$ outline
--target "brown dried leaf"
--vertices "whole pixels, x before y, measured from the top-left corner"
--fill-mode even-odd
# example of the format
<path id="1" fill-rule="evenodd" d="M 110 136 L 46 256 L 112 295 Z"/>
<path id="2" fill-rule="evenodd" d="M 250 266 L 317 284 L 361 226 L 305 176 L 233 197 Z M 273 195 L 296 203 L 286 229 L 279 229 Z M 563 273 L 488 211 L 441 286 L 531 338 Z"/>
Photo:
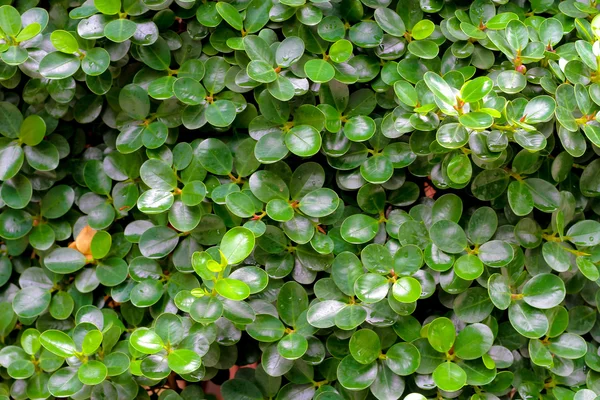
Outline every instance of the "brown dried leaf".
<path id="1" fill-rule="evenodd" d="M 74 242 L 74 247 L 72 247 L 73 243 L 68 246 L 76 249 L 80 252 L 87 257 L 91 257 L 91 242 L 97 230 L 92 229 L 89 225 L 86 225 L 80 232 Z"/>

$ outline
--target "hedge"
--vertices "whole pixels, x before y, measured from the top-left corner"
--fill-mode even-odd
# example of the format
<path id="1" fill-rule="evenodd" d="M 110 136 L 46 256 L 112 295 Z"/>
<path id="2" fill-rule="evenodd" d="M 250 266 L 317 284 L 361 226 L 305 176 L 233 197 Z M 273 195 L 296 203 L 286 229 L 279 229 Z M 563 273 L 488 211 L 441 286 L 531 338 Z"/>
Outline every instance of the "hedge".
<path id="1" fill-rule="evenodd" d="M 208 399 L 205 382 L 220 384 L 224 400 L 502 399 L 595 400 L 600 393 L 600 290 L 600 9 L 595 0 L 309 0 L 71 0 L 17 0 L 0 8 L 0 399 Z M 257 368 L 242 368 L 229 380 L 229 368 L 257 363 Z"/>

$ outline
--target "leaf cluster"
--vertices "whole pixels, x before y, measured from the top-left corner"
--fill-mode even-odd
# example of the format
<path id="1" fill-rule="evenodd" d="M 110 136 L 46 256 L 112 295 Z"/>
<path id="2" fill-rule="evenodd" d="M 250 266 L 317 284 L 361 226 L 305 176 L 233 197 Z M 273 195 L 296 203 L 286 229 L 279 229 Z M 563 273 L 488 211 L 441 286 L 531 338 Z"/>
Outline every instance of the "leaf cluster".
<path id="1" fill-rule="evenodd" d="M 185 400 L 205 398 L 202 382 L 221 383 L 224 400 L 391 400 L 460 399 L 483 400 L 595 400 L 600 393 L 600 66 L 600 5 L 589 0 L 232 0 L 210 1 L 182 0 L 17 0 L 0 5 L 0 399 Z M 256 369 L 244 368 L 229 380 L 229 368 L 256 363 Z"/>

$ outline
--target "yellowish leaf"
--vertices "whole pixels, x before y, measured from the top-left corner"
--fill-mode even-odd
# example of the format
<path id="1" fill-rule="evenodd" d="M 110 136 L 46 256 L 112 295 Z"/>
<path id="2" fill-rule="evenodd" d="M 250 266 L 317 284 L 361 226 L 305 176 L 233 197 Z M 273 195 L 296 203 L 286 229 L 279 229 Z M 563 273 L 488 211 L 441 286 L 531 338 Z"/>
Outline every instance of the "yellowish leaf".
<path id="1" fill-rule="evenodd" d="M 77 237 L 74 243 L 74 247 L 72 247 L 73 243 L 68 247 L 77 249 L 81 253 L 86 256 L 91 256 L 91 243 L 94 236 L 97 231 L 93 229 L 87 224 L 80 232 Z"/>

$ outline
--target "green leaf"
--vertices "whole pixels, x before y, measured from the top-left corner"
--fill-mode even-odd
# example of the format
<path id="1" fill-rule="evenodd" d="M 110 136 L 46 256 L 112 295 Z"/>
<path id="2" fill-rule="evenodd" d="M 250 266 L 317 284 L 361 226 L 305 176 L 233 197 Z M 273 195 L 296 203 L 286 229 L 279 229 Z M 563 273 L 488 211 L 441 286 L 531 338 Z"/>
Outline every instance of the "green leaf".
<path id="1" fill-rule="evenodd" d="M 17 10 L 13 7 L 9 5 L 4 5 L 0 7 L 0 28 L 4 34 L 11 36 L 16 36 L 21 29 L 21 16 Z"/>
<path id="2" fill-rule="evenodd" d="M 468 229 L 467 231 L 470 241 L 477 244 L 482 244 L 491 239 L 496 231 L 498 224 L 498 218 L 495 211 L 489 207 L 481 207 L 476 210 L 471 217 L 468 224 Z"/>
<path id="3" fill-rule="evenodd" d="M 10 207 L 16 209 L 21 209 L 27 206 L 32 197 L 33 189 L 30 181 L 24 175 L 18 175 L 9 180 L 5 181 L 0 190 L 0 195 L 3 201 Z"/>
<path id="4" fill-rule="evenodd" d="M 9 65 L 18 65 L 22 64 L 27 60 L 29 56 L 28 51 L 18 46 L 10 46 L 7 51 L 1 54 L 2 61 Z"/>
<path id="5" fill-rule="evenodd" d="M 469 129 L 479 130 L 488 128 L 492 125 L 494 120 L 492 116 L 484 112 L 469 112 L 471 113 L 461 115 L 459 118 L 459 122 L 465 127 Z"/>
<path id="6" fill-rule="evenodd" d="M 341 227 L 341 234 L 343 239 L 352 244 L 360 244 L 365 243 L 373 239 L 379 230 L 378 221 L 368 216 L 360 214 L 356 214 L 345 219 Z"/>
<path id="7" fill-rule="evenodd" d="M 528 102 L 523 113 L 523 122 L 530 124 L 534 124 L 548 121 L 554 114 L 556 106 L 555 100 L 549 96 L 544 95 L 542 96 L 538 96 L 534 98 Z"/>
<path id="8" fill-rule="evenodd" d="M 23 122 L 20 128 L 18 137 L 28 146 L 36 146 L 43 140 L 46 133 L 46 124 L 44 120 L 39 116 L 34 114 L 29 116 L 23 120 Z"/>
<path id="9" fill-rule="evenodd" d="M 316 328 L 328 328 L 334 326 L 334 320 L 336 315 L 346 304 L 336 300 L 326 300 L 313 304 L 308 310 L 307 317 L 308 323 Z"/>
<path id="10" fill-rule="evenodd" d="M 159 36 L 155 42 L 151 45 L 141 46 L 138 48 L 139 56 L 142 62 L 152 69 L 159 71 L 167 70 L 171 61 L 171 54 L 167 42 Z M 118 39 L 121 40 L 128 35 L 131 31 L 132 26 L 123 26 L 118 32 Z M 130 25 L 133 21 L 122 19 L 118 21 L 129 21 Z M 112 22 L 111 23 L 107 27 L 107 29 Z"/>
<path id="11" fill-rule="evenodd" d="M 518 15 L 514 13 L 510 12 L 504 12 L 498 14 L 494 16 L 488 20 L 486 25 L 489 29 L 498 30 L 505 29 L 507 25 L 510 21 L 518 19 Z"/>
<path id="12" fill-rule="evenodd" d="M 511 20 L 506 27 L 506 39 L 512 50 L 517 51 L 521 51 L 526 47 L 529 40 L 529 36 L 526 25 L 518 20 Z"/>
<path id="13" fill-rule="evenodd" d="M 42 30 L 42 26 L 37 22 L 32 22 L 21 30 L 17 36 L 15 38 L 17 42 L 21 42 L 29 40 L 33 38 L 38 35 L 41 31 Z"/>
<path id="14" fill-rule="evenodd" d="M 274 199 L 289 200 L 289 190 L 285 182 L 277 175 L 274 172 L 262 170 L 256 172 L 250 177 L 249 182 L 250 189 L 253 195 L 257 197 L 262 203 L 267 203 Z"/>
<path id="15" fill-rule="evenodd" d="M 457 276 L 465 280 L 472 280 L 476 279 L 483 274 L 484 270 L 484 266 L 481 260 L 476 256 L 471 254 L 467 254 L 462 256 L 457 259 L 454 265 L 454 271 Z"/>
<path id="16" fill-rule="evenodd" d="M 60 357 L 67 358 L 75 355 L 76 349 L 73 339 L 63 332 L 58 330 L 47 330 L 41 334 L 39 339 L 41 344 L 44 348 Z"/>
<path id="17" fill-rule="evenodd" d="M 250 78 L 258 82 L 265 83 L 269 83 L 277 80 L 277 74 L 271 65 L 266 62 L 262 60 L 252 60 L 247 66 L 247 73 Z M 223 4 L 228 4 L 226 3 L 220 3 Z"/>
<path id="18" fill-rule="evenodd" d="M 475 102 L 480 100 L 488 94 L 492 90 L 494 85 L 492 80 L 487 77 L 478 77 L 464 84 L 461 89 L 460 94 L 461 99 L 465 102 Z"/>
<path id="19" fill-rule="evenodd" d="M 108 177 L 104 171 L 103 166 L 98 160 L 90 160 L 85 163 L 83 173 L 83 177 L 86 184 L 93 192 L 100 194 L 105 195 L 109 194 L 111 189 L 112 183 L 111 179 Z"/>
<path id="20" fill-rule="evenodd" d="M 339 207 L 339 198 L 333 190 L 325 188 L 319 188 L 308 193 L 300 200 L 299 209 L 308 216 L 317 218 L 324 217 L 333 213 Z"/>
<path id="21" fill-rule="evenodd" d="M 557 337 L 550 339 L 550 343 L 548 347 L 551 352 L 557 356 L 568 359 L 577 359 L 584 356 L 587 351 L 586 341 L 580 336 L 572 333 L 564 333 Z"/>
<path id="22" fill-rule="evenodd" d="M 119 0 L 94 0 L 94 5 L 100 12 L 104 14 L 109 15 L 117 14 L 121 8 L 121 4 Z"/>
<path id="23" fill-rule="evenodd" d="M 286 133 L 284 138 L 286 147 L 293 153 L 302 157 L 309 157 L 315 155 L 320 150 L 322 141 L 320 133 L 313 127 L 309 125 L 300 125 L 295 126 Z"/>
<path id="24" fill-rule="evenodd" d="M 286 335 L 279 341 L 277 345 L 277 349 L 280 355 L 285 358 L 289 360 L 294 360 L 299 358 L 303 356 L 307 352 L 308 348 L 308 342 L 306 338 L 298 333 L 291 333 Z"/>
<path id="25" fill-rule="evenodd" d="M 121 43 L 126 41 L 132 37 L 135 33 L 137 29 L 137 24 L 131 20 L 125 19 L 117 19 L 109 22 L 105 27 L 103 34 L 111 41 L 117 43 Z"/>
<path id="26" fill-rule="evenodd" d="M 375 134 L 376 126 L 374 120 L 367 116 L 356 116 L 349 119 L 344 126 L 344 135 L 352 141 L 357 142 L 362 142 L 368 140 Z"/>
<path id="27" fill-rule="evenodd" d="M 139 328 L 134 330 L 129 338 L 129 342 L 133 348 L 140 352 L 144 354 L 154 354 L 158 352 L 163 348 L 164 344 L 161 338 L 154 331 L 147 328 Z"/>
<path id="28" fill-rule="evenodd" d="M 421 283 L 416 279 L 412 277 L 408 277 L 404 276 L 399 278 L 392 286 L 392 293 L 394 298 L 398 301 L 402 303 L 411 303 L 419 299 L 421 295 L 422 291 Z"/>
<path id="29" fill-rule="evenodd" d="M 215 297 L 209 296 L 203 296 L 195 300 L 190 307 L 190 315 L 194 321 L 205 324 L 208 324 L 214 322 L 222 316 L 224 307 L 222 302 Z"/>
<path id="30" fill-rule="evenodd" d="M 533 339 L 529 341 L 528 350 L 530 354 L 531 359 L 534 364 L 547 367 L 553 367 L 553 362 L 552 355 L 548 349 L 540 340 L 535 340 Z"/>
<path id="31" fill-rule="evenodd" d="M 583 275 L 588 279 L 594 281 L 600 278 L 600 272 L 595 264 L 587 257 L 577 257 L 576 261 L 578 268 Z"/>
<path id="32" fill-rule="evenodd" d="M 405 34 L 405 25 L 401 17 L 392 10 L 388 8 L 384 7 L 377 7 L 374 13 L 375 20 L 380 27 L 387 33 L 394 36 L 401 37 Z M 426 33 L 427 26 L 423 28 L 425 28 L 425 32 L 417 32 L 417 36 Z"/>
<path id="33" fill-rule="evenodd" d="M 42 76 L 49 79 L 62 79 L 67 78 L 73 75 L 78 71 L 80 64 L 80 59 L 75 55 L 58 52 L 53 52 L 47 54 L 41 61 L 39 65 L 39 71 Z"/>
<path id="34" fill-rule="evenodd" d="M 35 367 L 31 361 L 27 360 L 18 360 L 11 362 L 6 372 L 13 378 L 16 379 L 24 379 L 28 378 L 33 375 L 35 371 Z"/>
<path id="35" fill-rule="evenodd" d="M 95 48 L 88 51 L 82 61 L 81 66 L 86 75 L 91 76 L 97 76 L 101 75 L 108 69 L 110 62 L 110 56 L 108 52 L 104 49 L 100 48 Z"/>
<path id="36" fill-rule="evenodd" d="M 132 290 L 130 296 L 131 301 L 134 306 L 142 308 L 151 306 L 155 304 L 159 301 L 163 294 L 164 289 L 162 283 L 159 281 L 155 281 L 148 279 L 140 282 L 135 285 Z"/>
<path id="37" fill-rule="evenodd" d="M 431 239 L 436 246 L 447 253 L 460 253 L 468 246 L 466 235 L 461 227 L 454 222 L 447 220 L 441 220 L 432 225 L 429 232 Z"/>
<path id="38" fill-rule="evenodd" d="M 301 314 L 308 309 L 308 299 L 306 291 L 301 285 L 293 281 L 285 283 L 281 288 L 277 297 L 277 304 L 276 304 L 279 315 L 282 321 L 291 326 L 295 326 Z"/>
<path id="39" fill-rule="evenodd" d="M 0 214 L 0 237 L 11 240 L 22 238 L 30 232 L 33 225 L 33 221 L 31 215 L 21 210 L 15 210 L 8 208 Z"/>
<path id="40" fill-rule="evenodd" d="M 461 125 L 457 123 L 449 123 L 440 126 L 436 134 L 436 139 L 440 145 L 446 148 L 451 149 L 460 148 L 464 146 L 467 142 L 469 137 L 467 130 Z"/>
<path id="41" fill-rule="evenodd" d="M 266 373 L 268 375 L 272 377 L 279 377 L 283 375 L 289 371 L 293 366 L 294 362 L 286 359 L 280 356 L 277 350 L 277 345 L 273 344 L 268 346 L 263 353 L 261 361 L 262 367 Z"/>
<path id="42" fill-rule="evenodd" d="M 77 41 L 73 35 L 67 31 L 61 30 L 53 31 L 50 37 L 52 44 L 58 51 L 69 54 L 76 53 L 79 49 L 79 45 Z"/>
<path id="43" fill-rule="evenodd" d="M 92 360 L 84 364 L 79 368 L 78 373 L 79 380 L 83 383 L 87 385 L 96 385 L 101 383 L 107 377 L 108 373 L 106 366 L 101 362 L 96 360 Z"/>
<path id="44" fill-rule="evenodd" d="M 600 223 L 596 221 L 590 220 L 586 220 L 584 221 L 580 221 L 571 226 L 567 232 L 568 240 L 575 244 L 579 246 L 594 246 L 600 243 Z"/>
<path id="45" fill-rule="evenodd" d="M 229 3 L 223 2 L 218 2 L 216 5 L 216 9 L 220 16 L 230 25 L 237 30 L 242 30 L 243 26 L 243 22 L 242 17 L 238 12 L 238 11 L 234 6 Z"/>
<path id="46" fill-rule="evenodd" d="M 467 289 L 456 298 L 455 311 L 457 316 L 462 322 L 473 323 L 482 321 L 489 316 L 494 308 L 494 306 L 484 288 L 473 287 Z M 453 283 L 458 284 L 460 290 L 465 290 L 460 287 L 461 281 L 457 280 Z"/>
<path id="47" fill-rule="evenodd" d="M 521 181 L 512 181 L 508 187 L 508 198 L 509 204 L 512 210 L 515 214 L 519 216 L 523 216 L 527 215 L 532 211 L 534 206 L 533 197 L 530 191 L 525 183 Z"/>
<path id="48" fill-rule="evenodd" d="M 295 93 L 295 88 L 291 80 L 285 76 L 281 75 L 278 75 L 276 80 L 268 84 L 267 87 L 268 90 L 271 95 L 278 100 L 282 101 L 286 101 L 290 100 L 294 97 Z"/>
<path id="49" fill-rule="evenodd" d="M 4 136 L 10 138 L 17 138 L 20 131 L 20 128 L 23 122 L 23 117 L 20 111 L 16 106 L 8 102 L 4 101 L 0 103 L 0 133 Z M 9 143 L 3 143 L 3 149 Z"/>
<path id="50" fill-rule="evenodd" d="M 198 105 L 203 103 L 206 96 L 206 92 L 200 83 L 195 80 L 191 78 L 184 77 L 176 80 L 173 84 L 172 88 L 175 95 L 179 100 L 186 104 L 191 105 Z"/>
<path id="51" fill-rule="evenodd" d="M 401 102 L 412 107 L 416 107 L 418 103 L 418 94 L 414 87 L 410 83 L 400 80 L 394 83 L 394 91 L 398 97 Z M 444 124 L 440 129 L 444 126 Z"/>
<path id="52" fill-rule="evenodd" d="M 188 374 L 193 372 L 200 368 L 201 364 L 201 357 L 195 352 L 191 350 L 187 349 L 177 349 L 168 354 L 167 360 L 169 368 L 178 374 Z"/>
<path id="53" fill-rule="evenodd" d="M 58 397 L 65 397 L 73 395 L 83 388 L 83 384 L 79 379 L 77 375 L 78 369 L 77 367 L 65 367 L 54 372 L 48 381 L 48 389 L 51 394 Z"/>
<path id="54" fill-rule="evenodd" d="M 514 251 L 511 245 L 503 241 L 497 240 L 492 240 L 485 243 L 479 248 L 478 255 L 479 259 L 486 265 L 493 267 L 500 267 L 505 266 L 513 260 L 514 256 Z"/>
<path id="55" fill-rule="evenodd" d="M 489 295 L 491 300 L 498 309 L 504 310 L 508 308 L 511 303 L 511 293 L 509 283 L 507 278 L 498 273 L 494 273 L 489 277 L 488 282 L 488 289 Z"/>
<path id="56" fill-rule="evenodd" d="M 208 3 L 200 5 L 197 10 L 196 16 L 198 21 L 203 25 L 209 27 L 216 27 L 222 20 L 222 18 L 218 12 L 216 8 L 216 3 Z"/>
<path id="57" fill-rule="evenodd" d="M 267 203 L 266 210 L 267 215 L 274 220 L 282 222 L 286 222 L 291 220 L 294 216 L 294 210 L 292 206 L 287 201 L 280 199 L 273 199 Z"/>
<path id="58" fill-rule="evenodd" d="M 243 379 L 232 379 L 224 382 L 221 388 L 222 393 L 224 397 L 235 399 L 237 398 L 244 397 L 250 400 L 259 400 L 263 398 L 263 394 L 255 384 L 251 381 Z"/>
<path id="59" fill-rule="evenodd" d="M 381 353 L 381 346 L 379 337 L 375 332 L 369 329 L 360 329 L 354 333 L 350 339 L 349 348 L 353 358 L 361 364 L 369 364 L 376 360 Z"/>
<path id="60" fill-rule="evenodd" d="M 349 37 L 351 41 L 355 44 L 360 47 L 368 48 L 372 48 L 378 46 L 383 39 L 383 32 L 381 28 L 373 21 L 363 21 L 350 27 L 349 33 Z"/>
<path id="61" fill-rule="evenodd" d="M 434 23 L 429 20 L 423 20 L 420 21 L 414 25 L 411 32 L 412 36 L 415 40 L 421 40 L 426 38 L 430 36 L 433 32 L 435 27 Z"/>
<path id="62" fill-rule="evenodd" d="M 298 61 L 304 53 L 305 47 L 304 42 L 299 37 L 291 36 L 286 38 L 281 42 L 277 48 L 275 55 L 275 61 L 278 66 L 285 68 L 289 67 Z"/>
<path id="63" fill-rule="evenodd" d="M 324 83 L 328 82 L 333 79 L 335 74 L 335 70 L 333 66 L 324 60 L 320 59 L 314 59 L 309 61 L 304 64 L 304 71 L 309 79 L 316 83 Z"/>
<path id="64" fill-rule="evenodd" d="M 255 339 L 262 342 L 275 342 L 282 338 L 285 332 L 285 328 L 279 319 L 269 315 L 264 314 L 262 315 L 258 315 L 254 321 L 246 327 L 248 334 Z"/>
<path id="65" fill-rule="evenodd" d="M 72 314 L 74 307 L 74 301 L 70 294 L 64 291 L 60 291 L 53 296 L 50 304 L 49 311 L 52 316 L 53 317 L 58 320 L 64 320 L 68 318 Z"/>
<path id="66" fill-rule="evenodd" d="M 51 293 L 46 289 L 34 286 L 18 291 L 13 299 L 12 304 L 15 314 L 24 318 L 30 318 L 35 317 L 43 313 L 48 307 L 51 301 Z"/>
<path id="67" fill-rule="evenodd" d="M 356 328 L 366 320 L 367 316 L 367 312 L 364 306 L 358 305 L 348 305 L 340 310 L 340 311 L 335 317 L 335 325 L 339 328 L 345 330 L 351 330 Z"/>
<path id="68" fill-rule="evenodd" d="M 5 180 L 13 178 L 20 170 L 24 160 L 24 153 L 22 149 L 18 144 L 13 142 L 8 144 L 0 149 L 0 179 Z"/>
<path id="69" fill-rule="evenodd" d="M 385 277 L 377 274 L 368 273 L 359 277 L 355 282 L 354 287 L 354 291 L 357 297 L 362 301 L 366 303 L 375 303 L 383 299 L 387 295 L 389 288 L 389 282 Z"/>
<path id="70" fill-rule="evenodd" d="M 441 363 L 433 372 L 432 378 L 437 387 L 442 390 L 450 392 L 456 391 L 462 388 L 467 382 L 467 374 L 461 367 L 454 363 L 447 361 L 448 362 Z"/>
<path id="71" fill-rule="evenodd" d="M 546 334 L 549 326 L 548 319 L 544 313 L 529 305 L 523 302 L 513 302 L 508 309 L 509 320 L 514 329 L 522 335 L 528 338 L 535 339 L 539 338 Z"/>
<path id="72" fill-rule="evenodd" d="M 524 301 L 531 306 L 540 309 L 549 309 L 558 305 L 564 300 L 566 293 L 564 282 L 557 276 L 549 273 L 541 274 L 535 276 L 524 285 L 522 291 Z"/>
<path id="73" fill-rule="evenodd" d="M 427 331 L 427 338 L 431 346 L 436 350 L 440 352 L 448 352 L 452 347 L 454 343 L 456 335 L 455 327 L 451 320 L 442 317 L 434 319 L 428 326 Z"/>
<path id="74" fill-rule="evenodd" d="M 351 42 L 345 39 L 340 39 L 331 45 L 329 51 L 329 55 L 332 61 L 337 63 L 341 63 L 345 62 L 352 56 L 353 52 L 353 46 Z"/>
<path id="75" fill-rule="evenodd" d="M 375 380 L 377 376 L 377 363 L 362 364 L 358 362 L 351 356 L 346 356 L 339 365 L 337 371 L 337 377 L 340 384 L 345 388 L 351 390 L 360 390 L 368 388 Z"/>
<path id="76" fill-rule="evenodd" d="M 103 337 L 102 333 L 98 330 L 90 330 L 85 336 L 81 345 L 83 353 L 87 355 L 91 355 L 95 353 L 102 343 Z"/>
<path id="77" fill-rule="evenodd" d="M 146 91 L 140 86 L 133 84 L 128 84 L 119 93 L 119 104 L 126 113 L 133 118 L 138 119 L 144 119 L 148 114 L 150 110 L 150 101 Z"/>
<path id="78" fill-rule="evenodd" d="M 174 197 L 172 193 L 166 191 L 155 189 L 145 191 L 138 199 L 137 202 L 137 206 L 139 210 L 146 214 L 159 214 L 170 209 L 170 208 L 174 202 Z"/>
<path id="79" fill-rule="evenodd" d="M 456 356 L 464 360 L 472 360 L 480 358 L 490 350 L 494 341 L 494 335 L 488 326 L 480 323 L 468 325 L 458 334 L 454 346 L 454 351 Z"/>
<path id="80" fill-rule="evenodd" d="M 255 242 L 254 234 L 248 229 L 241 227 L 237 227 L 228 231 L 224 236 L 221 241 L 220 249 L 225 257 L 229 264 L 237 264 L 243 261 L 250 255 L 254 248 Z"/>
<path id="81" fill-rule="evenodd" d="M 69 274 L 79 270 L 86 264 L 86 257 L 78 251 L 70 248 L 57 248 L 47 255 L 44 260 L 44 264 L 50 271 L 61 274 Z"/>
<path id="82" fill-rule="evenodd" d="M 224 143 L 217 139 L 210 138 L 205 140 L 195 149 L 194 154 L 206 170 L 217 175 L 226 175 L 230 173 L 233 167 L 233 158 L 231 152 Z"/>
<path id="83" fill-rule="evenodd" d="M 441 77 L 435 73 L 427 71 L 424 75 L 424 80 L 426 84 L 433 93 L 438 98 L 445 103 L 451 106 L 456 104 L 456 97 L 459 93 L 454 89 Z"/>
<path id="84" fill-rule="evenodd" d="M 525 184 L 531 193 L 535 207 L 541 211 L 546 212 L 553 212 L 559 207 L 560 201 L 560 195 L 558 191 L 550 182 L 536 178 L 532 178 L 525 180 Z"/>
<path id="85" fill-rule="evenodd" d="M 413 344 L 402 342 L 401 343 L 397 343 L 390 347 L 385 354 L 386 355 L 385 362 L 388 368 L 389 368 L 395 373 L 401 376 L 407 376 L 413 374 L 419 367 L 421 360 L 421 356 L 417 348 Z"/>
<path id="86" fill-rule="evenodd" d="M 424 40 L 420 41 L 413 41 L 408 44 L 408 49 L 411 54 L 422 59 L 434 59 L 439 53 L 439 49 L 438 45 L 434 42 L 430 40 Z"/>
<path id="87" fill-rule="evenodd" d="M 497 82 L 499 88 L 505 93 L 509 94 L 513 94 L 521 92 L 527 85 L 527 81 L 524 75 L 516 71 L 507 70 L 509 71 L 503 71 L 498 75 Z"/>
<path id="88" fill-rule="evenodd" d="M 216 291 L 222 296 L 229 299 L 238 301 L 242 300 L 246 298 L 250 295 L 250 289 L 247 284 L 241 281 L 234 279 L 227 278 L 223 278 L 218 280 L 215 285 Z"/>

